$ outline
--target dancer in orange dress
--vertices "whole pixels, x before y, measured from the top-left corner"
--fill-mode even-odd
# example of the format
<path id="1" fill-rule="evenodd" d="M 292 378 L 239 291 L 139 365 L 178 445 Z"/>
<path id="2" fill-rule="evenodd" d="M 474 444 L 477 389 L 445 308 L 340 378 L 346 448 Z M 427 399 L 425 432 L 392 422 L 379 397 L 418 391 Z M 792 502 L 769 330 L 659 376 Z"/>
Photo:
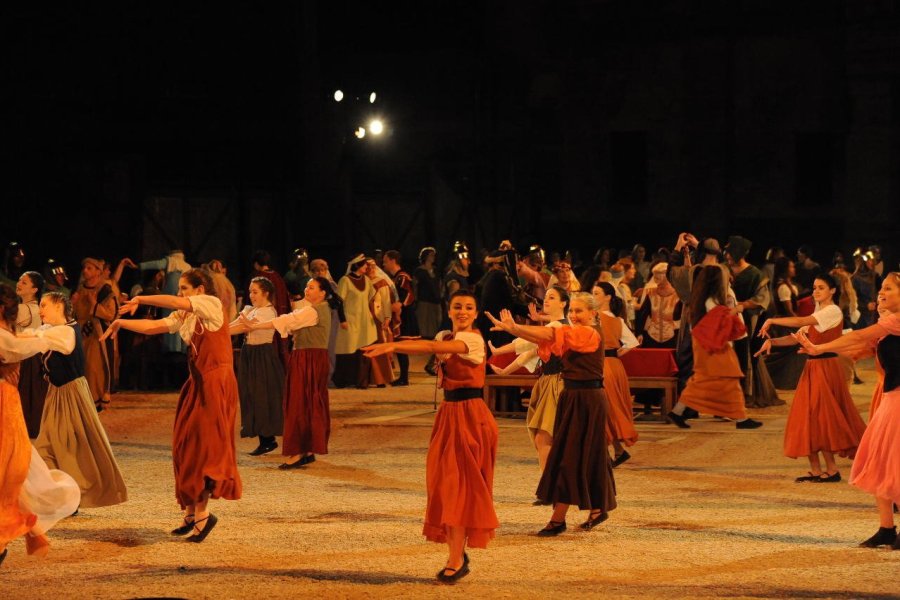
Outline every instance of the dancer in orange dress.
<path id="1" fill-rule="evenodd" d="M 638 434 L 635 428 L 632 408 L 633 402 L 626 371 L 620 357 L 639 345 L 638 340 L 624 322 L 626 313 L 624 303 L 616 294 L 612 284 L 605 282 L 597 282 L 591 291 L 599 306 L 598 319 L 604 335 L 604 387 L 610 406 L 609 417 L 607 421 L 607 436 L 614 448 L 615 457 L 612 464 L 613 469 L 630 459 L 630 454 L 624 449 L 634 445 L 638 439 Z"/>
<path id="2" fill-rule="evenodd" d="M 497 426 L 483 399 L 485 371 L 485 341 L 474 325 L 478 314 L 476 298 L 469 291 L 459 290 L 450 295 L 448 314 L 454 330 L 438 332 L 435 341 L 417 340 L 390 342 L 368 346 L 362 349 L 369 358 L 392 352 L 411 354 L 438 355 L 440 362 L 438 381 L 444 392 L 444 401 L 439 408 L 432 431 L 426 462 L 427 505 L 423 533 L 429 541 L 448 544 L 449 556 L 446 565 L 437 575 L 439 581 L 451 584 L 469 573 L 469 562 L 465 547 L 485 548 L 499 525 L 493 505 L 493 476 L 497 450 Z"/>
<path id="3" fill-rule="evenodd" d="M 853 458 L 865 429 L 865 425 L 851 397 L 841 364 L 835 353 L 825 353 L 815 356 L 810 356 L 799 379 L 785 428 L 784 455 L 793 458 L 804 456 L 809 459 L 810 469 L 808 475 L 796 478 L 797 482 L 829 483 L 841 481 L 834 455 Z M 834 279 L 829 274 L 821 274 L 814 279 L 813 298 L 816 302 L 816 311 L 811 315 L 803 317 L 785 317 L 768 319 L 760 330 L 760 337 L 768 337 L 769 326 L 800 327 L 813 344 L 823 344 L 840 338 L 843 327 L 843 314 L 837 303 L 840 293 Z M 797 341 L 790 336 L 766 340 L 757 354 L 767 353 L 771 347 L 795 345 Z M 826 469 L 822 470 L 819 453 L 823 454 Z"/>
<path id="4" fill-rule="evenodd" d="M 881 526 L 874 536 L 859 544 L 864 547 L 891 546 L 895 550 L 900 550 L 900 540 L 894 522 L 893 505 L 900 502 L 900 273 L 893 272 L 886 275 L 878 295 L 878 308 L 881 315 L 876 324 L 850 333 L 830 342 L 816 344 L 802 332 L 795 335 L 803 350 L 814 357 L 830 352 L 836 352 L 856 358 L 876 352 L 883 370 L 881 383 L 883 395 L 876 412 L 870 416 L 869 424 L 859 444 L 851 472 L 850 484 L 875 496 Z"/>
<path id="5" fill-rule="evenodd" d="M 486 312 L 496 330 L 501 330 L 539 344 L 539 353 L 543 360 L 553 355 L 561 356 L 564 387 L 559 399 L 552 446 L 537 491 L 538 499 L 554 504 L 550 522 L 536 534 L 543 537 L 559 535 L 566 530 L 566 515 L 571 504 L 590 511 L 588 520 L 580 525 L 582 530 L 589 530 L 607 520 L 610 512 L 616 507 L 615 484 L 607 448 L 606 429 L 608 403 L 603 387 L 604 344 L 602 331 L 596 324 L 598 305 L 593 296 L 586 292 L 575 292 L 570 297 L 569 319 L 572 324 L 556 328 L 517 325 L 508 310 L 501 311 L 500 320 Z"/>
<path id="6" fill-rule="evenodd" d="M 667 415 L 679 428 L 690 428 L 684 416 L 685 409 L 689 407 L 699 412 L 734 419 L 738 429 L 753 429 L 763 424 L 747 417 L 741 383 L 743 375 L 731 342 L 746 335 L 746 329 L 742 320 L 738 315 L 741 307 L 729 308 L 726 304 L 726 287 L 721 268 L 715 264 L 702 267 L 691 292 L 690 312 L 693 360 L 693 373 L 673 410 Z"/>
<path id="7" fill-rule="evenodd" d="M 141 304 L 174 310 L 168 317 L 158 320 L 138 320 L 116 319 L 104 335 L 104 339 L 122 328 L 146 335 L 178 333 L 190 347 L 189 376 L 181 391 L 176 411 L 173 435 L 173 457 L 176 498 L 184 511 L 183 524 L 172 531 L 173 535 L 185 535 L 194 532 L 187 540 L 198 543 L 203 541 L 217 523 L 217 517 L 208 511 L 209 498 L 236 500 L 241 497 L 242 485 L 236 462 L 234 432 L 239 402 L 238 387 L 234 373 L 231 340 L 225 309 L 215 293 L 210 273 L 202 269 L 191 269 L 183 274 L 179 281 L 179 296 L 157 295 L 137 296 L 125 303 L 120 310 L 120 314 L 134 314 Z"/>

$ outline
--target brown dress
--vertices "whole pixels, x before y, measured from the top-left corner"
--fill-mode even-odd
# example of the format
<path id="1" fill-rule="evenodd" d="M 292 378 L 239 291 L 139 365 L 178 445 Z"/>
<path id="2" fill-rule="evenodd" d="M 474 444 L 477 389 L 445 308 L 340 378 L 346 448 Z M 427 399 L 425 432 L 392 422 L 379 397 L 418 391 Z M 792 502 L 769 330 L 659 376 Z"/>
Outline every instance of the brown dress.
<path id="1" fill-rule="evenodd" d="M 190 341 L 189 378 L 182 388 L 176 411 L 173 436 L 173 456 L 176 496 L 182 508 L 197 503 L 205 490 L 211 491 L 211 498 L 240 499 L 242 491 L 242 483 L 237 469 L 235 449 L 235 421 L 239 403 L 238 387 L 233 368 L 233 355 L 228 325 L 223 310 L 223 325 L 215 332 L 207 330 L 198 315 Z"/>
<path id="2" fill-rule="evenodd" d="M 606 429 L 608 441 L 612 442 L 617 440 L 626 446 L 632 446 L 638 439 L 638 434 L 635 428 L 632 410 L 632 399 L 627 374 L 621 360 L 617 355 L 617 351 L 621 346 L 620 340 L 624 323 L 619 318 L 600 313 L 600 321 L 604 336 L 605 357 L 603 370 L 604 390 L 608 400 L 609 410 Z"/>
<path id="3" fill-rule="evenodd" d="M 607 450 L 606 427 L 608 402 L 602 386 L 604 354 L 602 339 L 595 329 L 582 326 L 564 326 L 554 330 L 555 341 L 539 345 L 539 352 L 542 358 L 551 354 L 562 355 L 562 375 L 566 386 L 559 398 L 552 446 L 537 491 L 537 498 L 547 502 L 573 504 L 583 509 L 610 511 L 616 508 L 615 485 L 610 458 Z"/>

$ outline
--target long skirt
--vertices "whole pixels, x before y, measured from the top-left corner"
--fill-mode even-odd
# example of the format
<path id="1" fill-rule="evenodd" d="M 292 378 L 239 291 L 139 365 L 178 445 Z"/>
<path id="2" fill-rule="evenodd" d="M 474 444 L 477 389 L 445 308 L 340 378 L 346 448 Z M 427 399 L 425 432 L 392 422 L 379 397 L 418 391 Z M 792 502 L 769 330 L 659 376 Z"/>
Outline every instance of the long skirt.
<path id="1" fill-rule="evenodd" d="M 618 441 L 626 446 L 632 446 L 638 439 L 638 434 L 634 425 L 632 406 L 632 399 L 627 374 L 621 360 L 616 357 L 606 357 L 604 361 L 603 375 L 604 389 L 609 405 L 609 410 L 606 429 L 608 442 Z"/>
<path id="2" fill-rule="evenodd" d="M 31 454 L 31 446 L 26 429 L 17 387 L 0 378 L 0 548 L 4 548 L 8 542 L 23 535 L 32 528 L 36 521 L 36 515 L 21 509 L 19 503 L 20 492 L 28 473 Z"/>
<path id="3" fill-rule="evenodd" d="M 608 401 L 602 389 L 565 389 L 560 396 L 555 425 L 553 441 L 546 466 L 537 489 L 536 497 L 547 502 L 558 502 L 577 506 L 582 509 L 600 510 L 607 512 L 616 508 L 615 483 L 607 447 L 606 428 Z"/>
<path id="4" fill-rule="evenodd" d="M 43 409 L 48 389 L 48 383 L 42 373 L 42 359 L 40 355 L 36 355 L 25 360 L 20 363 L 20 376 L 18 384 L 18 389 L 21 400 L 22 408 L 29 437 L 33 439 L 38 436 Z"/>
<path id="5" fill-rule="evenodd" d="M 358 350 L 351 354 L 337 354 L 336 359 L 335 368 L 333 372 L 332 380 L 337 388 L 356 387 L 363 388 L 368 387 L 371 367 L 371 361 L 363 355 L 362 351 Z"/>
<path id="6" fill-rule="evenodd" d="M 292 350 L 290 358 L 283 400 L 284 418 L 282 453 L 285 457 L 309 453 L 327 455 L 331 421 L 327 383 L 328 369 L 328 355 L 325 349 L 301 349 Z"/>
<path id="7" fill-rule="evenodd" d="M 245 343 L 241 349 L 238 379 L 241 410 L 241 437 L 273 437 L 281 434 L 283 430 L 283 401 L 285 372 L 275 346 L 271 343 L 252 345 Z"/>
<path id="8" fill-rule="evenodd" d="M 498 432 L 495 420 L 481 398 L 442 403 L 435 418 L 426 460 L 426 478 L 427 502 L 423 533 L 427 540 L 446 544 L 448 527 L 464 527 L 468 546 L 478 548 L 486 548 L 499 524 L 493 505 L 493 477 L 497 452 Z"/>
<path id="9" fill-rule="evenodd" d="M 877 497 L 887 499 L 900 504 L 900 389 L 895 389 L 883 395 L 877 411 L 870 418 L 869 424 L 860 442 L 852 468 L 850 482 L 853 485 Z"/>
<path id="10" fill-rule="evenodd" d="M 563 390 L 563 381 L 560 373 L 543 375 L 538 378 L 533 388 L 526 417 L 526 426 L 533 443 L 538 432 L 542 431 L 553 437 L 559 397 Z"/>
<path id="11" fill-rule="evenodd" d="M 713 353 L 707 352 L 696 340 L 692 340 L 694 372 L 679 398 L 679 402 L 701 413 L 741 420 L 746 418 L 745 400 L 741 384 L 741 373 L 734 350 L 729 348 Z"/>
<path id="12" fill-rule="evenodd" d="M 838 358 L 809 359 L 797 386 L 790 412 L 785 426 L 784 455 L 793 458 L 804 457 L 819 451 L 826 451 L 853 458 L 866 427 L 852 399 Z"/>
<path id="13" fill-rule="evenodd" d="M 416 305 L 416 316 L 419 333 L 423 338 L 429 339 L 433 339 L 439 330 L 443 313 L 441 304 L 419 301 Z"/>
<path id="14" fill-rule="evenodd" d="M 234 432 L 237 409 L 239 403 L 237 383 L 231 365 L 223 365 L 198 374 L 192 369 L 191 375 L 182 388 L 176 410 L 173 434 L 173 461 L 176 497 L 182 509 L 201 500 L 204 492 L 209 491 L 211 498 L 240 499 L 242 492 L 242 484 L 236 461 Z"/>
<path id="15" fill-rule="evenodd" d="M 39 436 L 33 444 L 50 469 L 58 469 L 71 476 L 78 484 L 81 490 L 81 506 L 88 508 L 114 505 L 127 501 L 127 491 L 105 431 L 98 417 L 90 389 L 84 377 L 80 377 L 59 387 L 50 384 L 44 408 Z"/>
<path id="16" fill-rule="evenodd" d="M 385 385 L 390 384 L 393 380 L 393 373 L 391 361 L 392 353 L 382 355 L 368 359 L 370 362 L 370 379 L 369 383 L 377 385 Z M 383 343 L 393 341 L 393 336 L 389 329 L 376 319 L 377 338 L 375 343 Z"/>

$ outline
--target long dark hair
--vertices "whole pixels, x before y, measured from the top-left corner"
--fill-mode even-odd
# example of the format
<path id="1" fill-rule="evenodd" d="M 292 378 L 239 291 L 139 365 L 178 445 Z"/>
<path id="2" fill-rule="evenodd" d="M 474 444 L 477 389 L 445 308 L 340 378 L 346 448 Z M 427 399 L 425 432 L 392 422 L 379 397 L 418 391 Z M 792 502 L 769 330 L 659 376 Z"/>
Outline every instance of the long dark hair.
<path id="1" fill-rule="evenodd" d="M 44 292 L 45 286 L 45 282 L 43 276 L 39 273 L 35 271 L 26 271 L 23 275 L 27 275 L 32 284 L 37 290 L 35 299 L 39 302 Z"/>
<path id="2" fill-rule="evenodd" d="M 725 305 L 725 290 L 722 269 L 716 265 L 707 265 L 701 269 L 698 277 L 693 286 L 690 300 L 692 325 L 696 325 L 699 320 L 706 314 L 706 300 L 711 297 L 720 305 Z"/>
<path id="3" fill-rule="evenodd" d="M 596 282 L 593 287 L 598 287 L 604 291 L 604 294 L 610 298 L 610 302 L 609 307 L 611 312 L 616 316 L 625 319 L 627 318 L 627 314 L 624 302 L 616 293 L 614 287 L 608 282 Z"/>
<path id="4" fill-rule="evenodd" d="M 814 279 L 823 281 L 829 289 L 833 289 L 834 293 L 831 300 L 834 304 L 839 306 L 839 303 L 841 295 L 841 289 L 835 278 L 828 273 L 821 272 L 817 274 Z"/>
<path id="5" fill-rule="evenodd" d="M 781 283 L 789 283 L 789 270 L 790 264 L 793 262 L 789 257 L 783 256 L 777 259 L 774 264 L 773 276 L 774 282 L 777 285 Z"/>
<path id="6" fill-rule="evenodd" d="M 13 288 L 7 284 L 0 284 L 0 309 L 2 313 L 0 320 L 5 321 L 10 331 L 15 331 L 15 326 L 18 313 L 18 298 Z"/>
<path id="7" fill-rule="evenodd" d="M 319 285 L 321 290 L 325 293 L 325 300 L 331 309 L 338 311 L 339 315 L 343 315 L 343 300 L 333 289 L 329 280 L 320 276 L 311 278 Z"/>

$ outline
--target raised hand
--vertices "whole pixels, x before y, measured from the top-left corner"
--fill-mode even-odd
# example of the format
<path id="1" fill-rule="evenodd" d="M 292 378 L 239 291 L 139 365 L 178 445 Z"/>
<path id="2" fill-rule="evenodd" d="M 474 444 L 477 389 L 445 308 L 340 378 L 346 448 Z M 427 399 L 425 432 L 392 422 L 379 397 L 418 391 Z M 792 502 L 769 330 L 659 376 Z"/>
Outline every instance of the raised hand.
<path id="1" fill-rule="evenodd" d="M 800 331 L 791 334 L 791 337 L 796 340 L 801 347 L 798 351 L 800 353 L 807 354 L 815 356 L 821 354 L 822 350 L 820 349 L 809 340 L 805 332 Z"/>
<path id="2" fill-rule="evenodd" d="M 773 345 L 771 339 L 766 339 L 766 340 L 761 347 L 759 351 L 754 354 L 754 357 L 758 357 L 761 355 L 768 355 L 771 353 L 771 349 Z"/>
<path id="3" fill-rule="evenodd" d="M 493 324 L 491 331 L 501 331 L 512 332 L 516 325 L 509 310 L 503 309 L 500 313 L 500 319 L 495 318 L 493 315 L 486 311 L 484 313 Z"/>
<path id="4" fill-rule="evenodd" d="M 136 312 L 139 306 L 138 296 L 122 303 L 119 309 L 118 314 L 121 316 L 133 316 Z"/>
<path id="5" fill-rule="evenodd" d="M 104 333 L 100 336 L 99 341 L 102 342 L 109 338 L 117 333 L 121 326 L 121 323 L 119 319 L 115 319 L 109 326 Z"/>
<path id="6" fill-rule="evenodd" d="M 528 304 L 529 317 L 532 321 L 537 322 L 541 322 L 542 318 L 542 314 L 537 311 L 536 304 L 532 302 Z"/>
<path id="7" fill-rule="evenodd" d="M 497 353 L 497 349 L 492 343 L 489 339 L 488 342 L 488 346 L 492 355 Z"/>
<path id="8" fill-rule="evenodd" d="M 367 358 L 371 358 L 390 353 L 392 350 L 392 343 L 383 343 L 379 344 L 375 344 L 359 348 Z"/>
<path id="9" fill-rule="evenodd" d="M 772 324 L 772 320 L 770 319 L 764 322 L 759 331 L 758 336 L 764 338 L 769 338 L 769 329 Z"/>

